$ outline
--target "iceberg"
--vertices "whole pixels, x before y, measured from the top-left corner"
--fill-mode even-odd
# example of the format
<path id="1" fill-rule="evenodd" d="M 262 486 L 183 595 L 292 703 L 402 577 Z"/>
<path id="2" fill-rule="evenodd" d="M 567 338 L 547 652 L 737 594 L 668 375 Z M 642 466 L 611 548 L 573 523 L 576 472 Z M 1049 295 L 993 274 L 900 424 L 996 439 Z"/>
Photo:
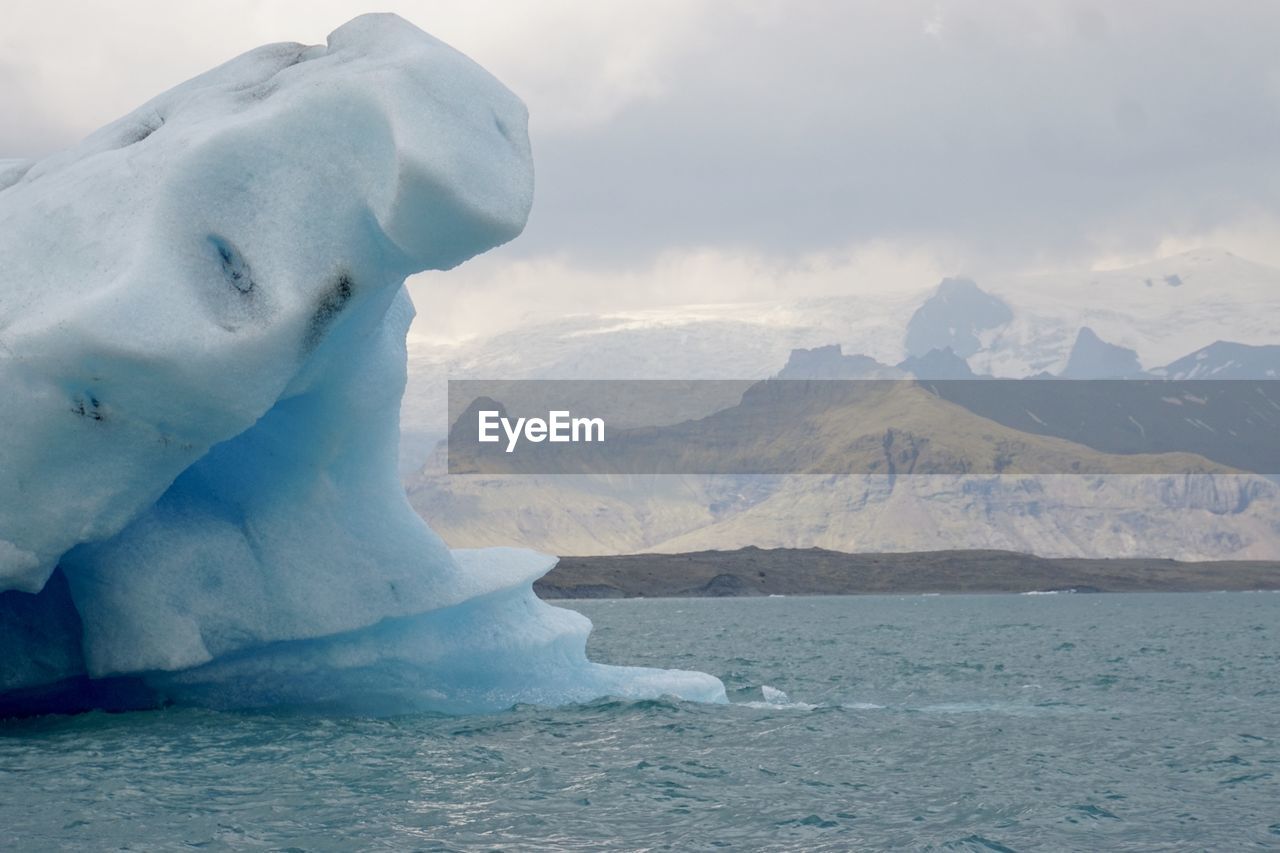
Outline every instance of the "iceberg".
<path id="1" fill-rule="evenodd" d="M 333 31 L 325 45 L 276 44 L 258 48 L 168 91 L 68 150 L 37 161 L 0 161 L 0 596 L 0 707 L 35 710 L 174 702 L 221 708 L 303 708 L 359 713 L 488 711 L 523 703 L 556 704 L 609 696 L 725 701 L 722 684 L 709 674 L 597 665 L 585 656 L 588 619 L 538 600 L 531 588 L 555 558 L 512 548 L 452 551 L 411 509 L 397 475 L 399 408 L 406 377 L 405 335 L 415 312 L 402 283 L 412 272 L 448 269 L 521 233 L 532 202 L 533 172 L 524 104 L 478 65 L 394 15 L 365 15 Z"/>

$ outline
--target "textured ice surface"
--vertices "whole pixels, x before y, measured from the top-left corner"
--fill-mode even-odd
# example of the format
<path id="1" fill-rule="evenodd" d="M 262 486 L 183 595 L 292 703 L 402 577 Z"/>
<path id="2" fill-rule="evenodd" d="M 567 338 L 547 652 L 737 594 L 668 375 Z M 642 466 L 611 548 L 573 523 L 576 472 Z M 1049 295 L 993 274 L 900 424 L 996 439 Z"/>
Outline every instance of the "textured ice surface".
<path id="1" fill-rule="evenodd" d="M 36 162 L 0 160 L 0 595 L 0 654 L 21 661 L 51 624 L 82 635 L 63 652 L 0 672 L 0 692 L 58 680 L 138 674 L 164 697 L 229 707 L 287 704 L 382 709 L 478 710 L 524 701 L 558 702 L 611 694 L 722 698 L 720 683 L 708 676 L 600 667 L 585 660 L 588 622 L 536 600 L 529 585 L 554 562 L 532 552 L 482 551 L 455 557 L 409 507 L 397 476 L 398 411 L 405 380 L 404 334 L 414 313 L 402 283 L 415 270 L 449 268 L 520 233 L 532 201 L 533 179 L 524 105 L 482 68 L 393 15 L 369 15 L 336 29 L 325 46 L 271 45 L 249 52 L 158 97 L 69 150 Z M 36 596 L 58 566 L 67 589 Z"/>

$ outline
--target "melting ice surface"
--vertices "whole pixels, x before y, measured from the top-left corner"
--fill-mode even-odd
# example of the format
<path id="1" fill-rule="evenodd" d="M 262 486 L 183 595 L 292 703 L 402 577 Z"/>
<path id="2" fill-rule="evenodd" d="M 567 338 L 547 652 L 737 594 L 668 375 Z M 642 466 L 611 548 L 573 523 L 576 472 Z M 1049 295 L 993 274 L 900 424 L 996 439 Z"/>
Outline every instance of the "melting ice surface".
<path id="1" fill-rule="evenodd" d="M 721 682 L 704 674 L 596 665 L 584 655 L 590 621 L 537 600 L 530 585 L 555 559 L 520 549 L 451 551 L 410 509 L 397 477 L 398 408 L 405 380 L 405 332 L 414 313 L 402 281 L 416 270 L 449 268 L 520 233 L 531 205 L 533 180 L 524 106 L 473 62 L 393 15 L 371 15 L 346 23 L 322 46 L 269 44 L 176 87 L 66 151 L 36 162 L 0 161 L 0 709 L 36 710 L 159 701 L 237 708 L 292 706 L 367 713 L 488 711 L 521 702 L 555 704 L 610 695 L 724 701 Z"/>

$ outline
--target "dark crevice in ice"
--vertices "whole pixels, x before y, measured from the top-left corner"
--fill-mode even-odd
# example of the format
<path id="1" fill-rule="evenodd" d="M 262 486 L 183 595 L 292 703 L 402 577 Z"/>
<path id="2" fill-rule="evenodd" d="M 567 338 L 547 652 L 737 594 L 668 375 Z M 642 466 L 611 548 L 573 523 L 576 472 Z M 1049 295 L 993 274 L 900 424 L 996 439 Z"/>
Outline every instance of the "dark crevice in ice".
<path id="1" fill-rule="evenodd" d="M 221 262 L 222 271 L 233 288 L 243 294 L 249 294 L 254 288 L 255 284 L 251 276 L 250 267 L 235 246 L 225 238 L 212 233 L 208 238 L 209 242 L 215 250 Z"/>
<path id="2" fill-rule="evenodd" d="M 349 302 L 353 294 L 353 284 L 349 274 L 343 273 L 338 275 L 334 282 L 324 293 L 311 317 L 305 342 L 305 350 L 310 351 L 318 344 L 334 321 Z"/>
<path id="3" fill-rule="evenodd" d="M 8 652 L 0 661 L 0 719 L 83 712 L 92 710 L 121 711 L 160 707 L 164 702 L 140 678 L 120 677 L 93 679 L 86 674 L 82 650 L 83 621 L 74 605 L 67 580 L 61 569 L 56 569 L 40 593 L 26 593 L 13 590 L 0 593 L 0 647 Z"/>

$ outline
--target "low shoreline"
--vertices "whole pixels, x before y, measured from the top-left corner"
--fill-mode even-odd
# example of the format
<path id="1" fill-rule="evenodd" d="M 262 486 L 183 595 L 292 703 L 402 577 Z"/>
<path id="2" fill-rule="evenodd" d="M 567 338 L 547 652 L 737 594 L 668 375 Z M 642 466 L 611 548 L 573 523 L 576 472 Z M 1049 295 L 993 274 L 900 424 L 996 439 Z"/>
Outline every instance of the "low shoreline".
<path id="1" fill-rule="evenodd" d="M 1044 558 L 1008 551 L 944 551 L 854 554 L 816 549 L 764 549 L 749 547 L 732 551 L 580 557 L 565 557 L 533 588 L 544 599 L 723 597 L 888 594 L 968 594 L 1268 591 L 1280 590 L 1280 561 L 1230 561 L 1190 562 L 1145 558 L 1091 559 Z"/>

